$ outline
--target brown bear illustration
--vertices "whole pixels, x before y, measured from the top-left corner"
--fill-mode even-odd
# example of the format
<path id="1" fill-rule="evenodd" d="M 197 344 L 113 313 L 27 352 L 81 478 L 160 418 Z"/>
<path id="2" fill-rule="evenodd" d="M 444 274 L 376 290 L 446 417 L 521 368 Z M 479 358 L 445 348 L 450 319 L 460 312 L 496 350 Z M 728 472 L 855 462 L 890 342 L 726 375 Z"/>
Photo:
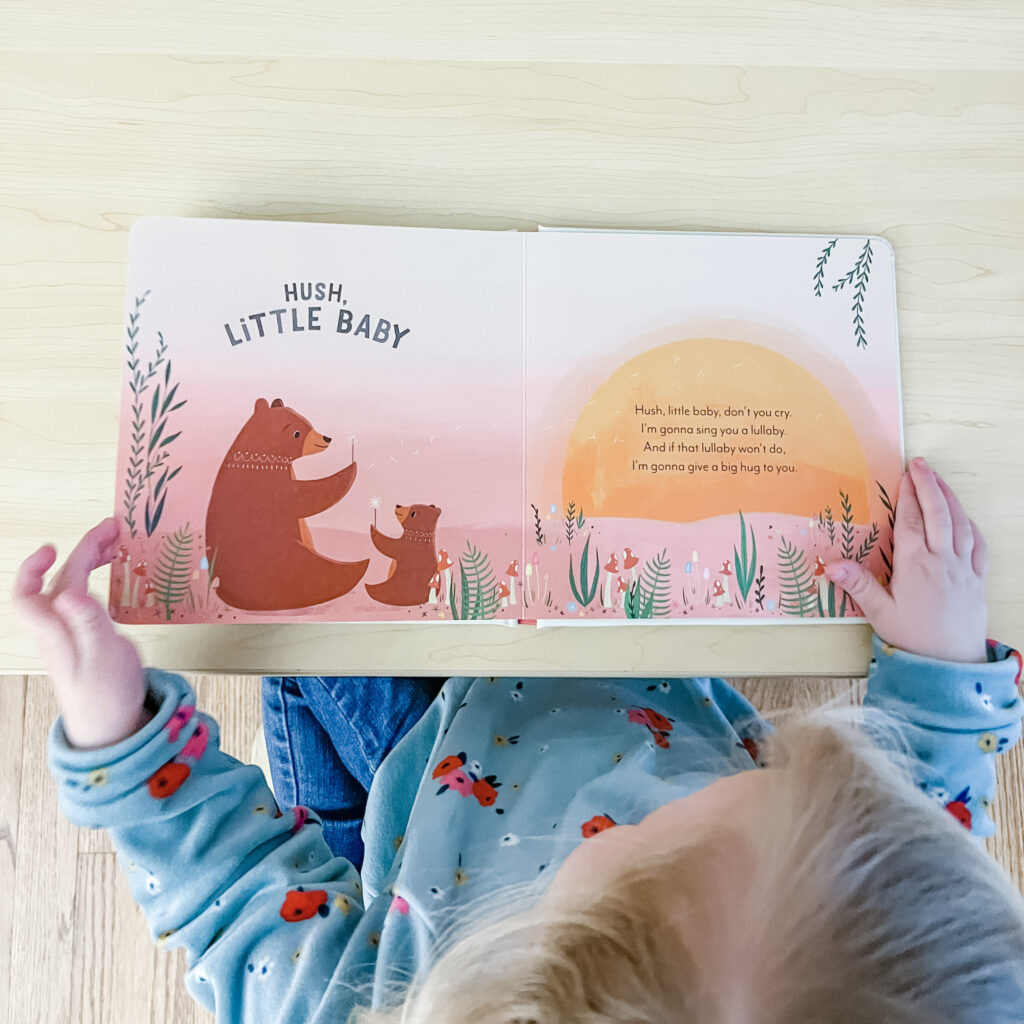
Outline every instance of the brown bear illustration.
<path id="1" fill-rule="evenodd" d="M 348 492 L 356 476 L 355 462 L 331 476 L 315 480 L 297 480 L 291 465 L 295 459 L 325 451 L 332 439 L 313 430 L 310 422 L 276 398 L 271 405 L 261 397 L 255 403 L 254 412 L 238 434 L 222 462 L 213 487 L 206 517 L 206 542 L 213 575 L 220 578 L 217 593 L 226 604 L 242 610 L 261 611 L 302 608 L 329 601 L 354 589 L 369 566 L 369 559 L 349 563 L 327 558 L 315 551 L 304 519 L 331 508 Z"/>
<path id="2" fill-rule="evenodd" d="M 379 551 L 393 559 L 386 582 L 365 585 L 368 593 L 375 601 L 392 605 L 414 605 L 426 602 L 429 597 L 430 581 L 437 569 L 438 560 L 435 545 L 435 527 L 442 510 L 435 506 L 417 505 L 395 507 L 395 514 L 403 529 L 401 537 L 393 538 L 378 531 L 373 524 L 370 528 L 371 540 Z"/>

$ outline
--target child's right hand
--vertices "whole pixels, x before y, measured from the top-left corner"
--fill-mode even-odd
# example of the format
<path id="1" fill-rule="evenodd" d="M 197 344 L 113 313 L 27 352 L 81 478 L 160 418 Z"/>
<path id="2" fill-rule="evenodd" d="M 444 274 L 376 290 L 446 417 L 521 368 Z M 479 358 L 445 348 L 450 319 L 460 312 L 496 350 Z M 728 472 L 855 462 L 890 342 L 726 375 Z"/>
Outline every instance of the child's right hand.
<path id="1" fill-rule="evenodd" d="M 142 710 L 145 699 L 145 676 L 138 651 L 128 638 L 116 633 L 105 608 L 86 592 L 90 571 L 111 561 L 119 536 L 116 522 L 112 517 L 98 524 L 78 542 L 47 593 L 43 593 L 43 576 L 56 560 L 56 550 L 47 544 L 24 561 L 18 572 L 13 594 L 13 608 L 28 630 L 34 633 L 56 693 L 67 740 L 73 747 L 93 749 L 113 744 L 135 733 L 150 717 Z"/>
<path id="2" fill-rule="evenodd" d="M 936 659 L 960 662 L 983 662 L 987 660 L 986 633 L 987 616 L 984 589 L 989 563 L 985 540 L 947 484 L 920 459 L 914 459 L 901 483 L 895 514 L 893 572 L 888 590 L 854 560 L 839 561 L 826 566 L 826 574 L 855 599 L 877 633 L 885 641 L 907 652 Z"/>

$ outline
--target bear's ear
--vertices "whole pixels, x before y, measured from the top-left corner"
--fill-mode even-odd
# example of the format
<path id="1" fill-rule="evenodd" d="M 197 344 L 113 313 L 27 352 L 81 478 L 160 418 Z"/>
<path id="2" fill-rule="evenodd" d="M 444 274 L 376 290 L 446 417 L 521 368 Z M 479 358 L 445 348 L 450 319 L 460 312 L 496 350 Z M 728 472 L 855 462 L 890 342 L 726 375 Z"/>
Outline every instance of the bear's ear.
<path id="1" fill-rule="evenodd" d="M 283 407 L 284 403 L 280 398 L 276 398 L 271 404 L 271 408 Z"/>
<path id="2" fill-rule="evenodd" d="M 267 401 L 261 397 L 256 402 L 254 408 L 254 413 L 266 412 L 269 408 Z"/>

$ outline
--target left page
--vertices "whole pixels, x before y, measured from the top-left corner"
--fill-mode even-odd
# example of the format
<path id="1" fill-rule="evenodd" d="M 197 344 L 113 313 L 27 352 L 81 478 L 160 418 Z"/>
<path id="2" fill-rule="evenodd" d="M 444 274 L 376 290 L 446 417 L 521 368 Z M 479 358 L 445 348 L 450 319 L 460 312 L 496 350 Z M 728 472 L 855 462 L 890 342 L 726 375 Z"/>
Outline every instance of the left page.
<path id="1" fill-rule="evenodd" d="M 323 621 L 449 621 L 461 619 L 516 619 L 518 607 L 501 596 L 521 556 L 523 493 L 523 241 L 519 233 L 182 218 L 143 218 L 133 226 L 130 239 L 115 514 L 121 527 L 120 549 L 112 565 L 109 607 L 115 621 L 134 624 Z"/>

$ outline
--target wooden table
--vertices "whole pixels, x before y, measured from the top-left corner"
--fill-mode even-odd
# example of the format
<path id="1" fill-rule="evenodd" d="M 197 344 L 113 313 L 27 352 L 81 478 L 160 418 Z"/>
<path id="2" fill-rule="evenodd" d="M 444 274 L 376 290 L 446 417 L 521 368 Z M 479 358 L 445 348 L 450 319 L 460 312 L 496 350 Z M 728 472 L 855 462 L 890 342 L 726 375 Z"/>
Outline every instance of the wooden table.
<path id="1" fill-rule="evenodd" d="M 0 593 L 7 597 L 20 559 L 48 540 L 64 554 L 85 529 L 113 511 L 127 230 L 144 213 L 501 229 L 547 225 L 882 234 L 894 244 L 897 260 L 907 452 L 927 455 L 957 490 L 991 545 L 990 635 L 1024 646 L 1019 578 L 1024 559 L 1022 290 L 1024 262 L 1024 8 L 1011 0 L 922 0 L 911 7 L 876 0 L 703 3 L 425 3 L 396 0 L 304 5 L 300 15 L 267 0 L 246 4 L 5 0 L 0 12 L 2 312 L 0 330 Z M 146 662 L 178 670 L 246 673 L 863 674 L 870 630 L 862 626 L 692 626 L 540 631 L 488 625 L 347 626 L 135 628 Z M 0 610 L 0 672 L 35 673 L 42 663 L 5 603 Z"/>

